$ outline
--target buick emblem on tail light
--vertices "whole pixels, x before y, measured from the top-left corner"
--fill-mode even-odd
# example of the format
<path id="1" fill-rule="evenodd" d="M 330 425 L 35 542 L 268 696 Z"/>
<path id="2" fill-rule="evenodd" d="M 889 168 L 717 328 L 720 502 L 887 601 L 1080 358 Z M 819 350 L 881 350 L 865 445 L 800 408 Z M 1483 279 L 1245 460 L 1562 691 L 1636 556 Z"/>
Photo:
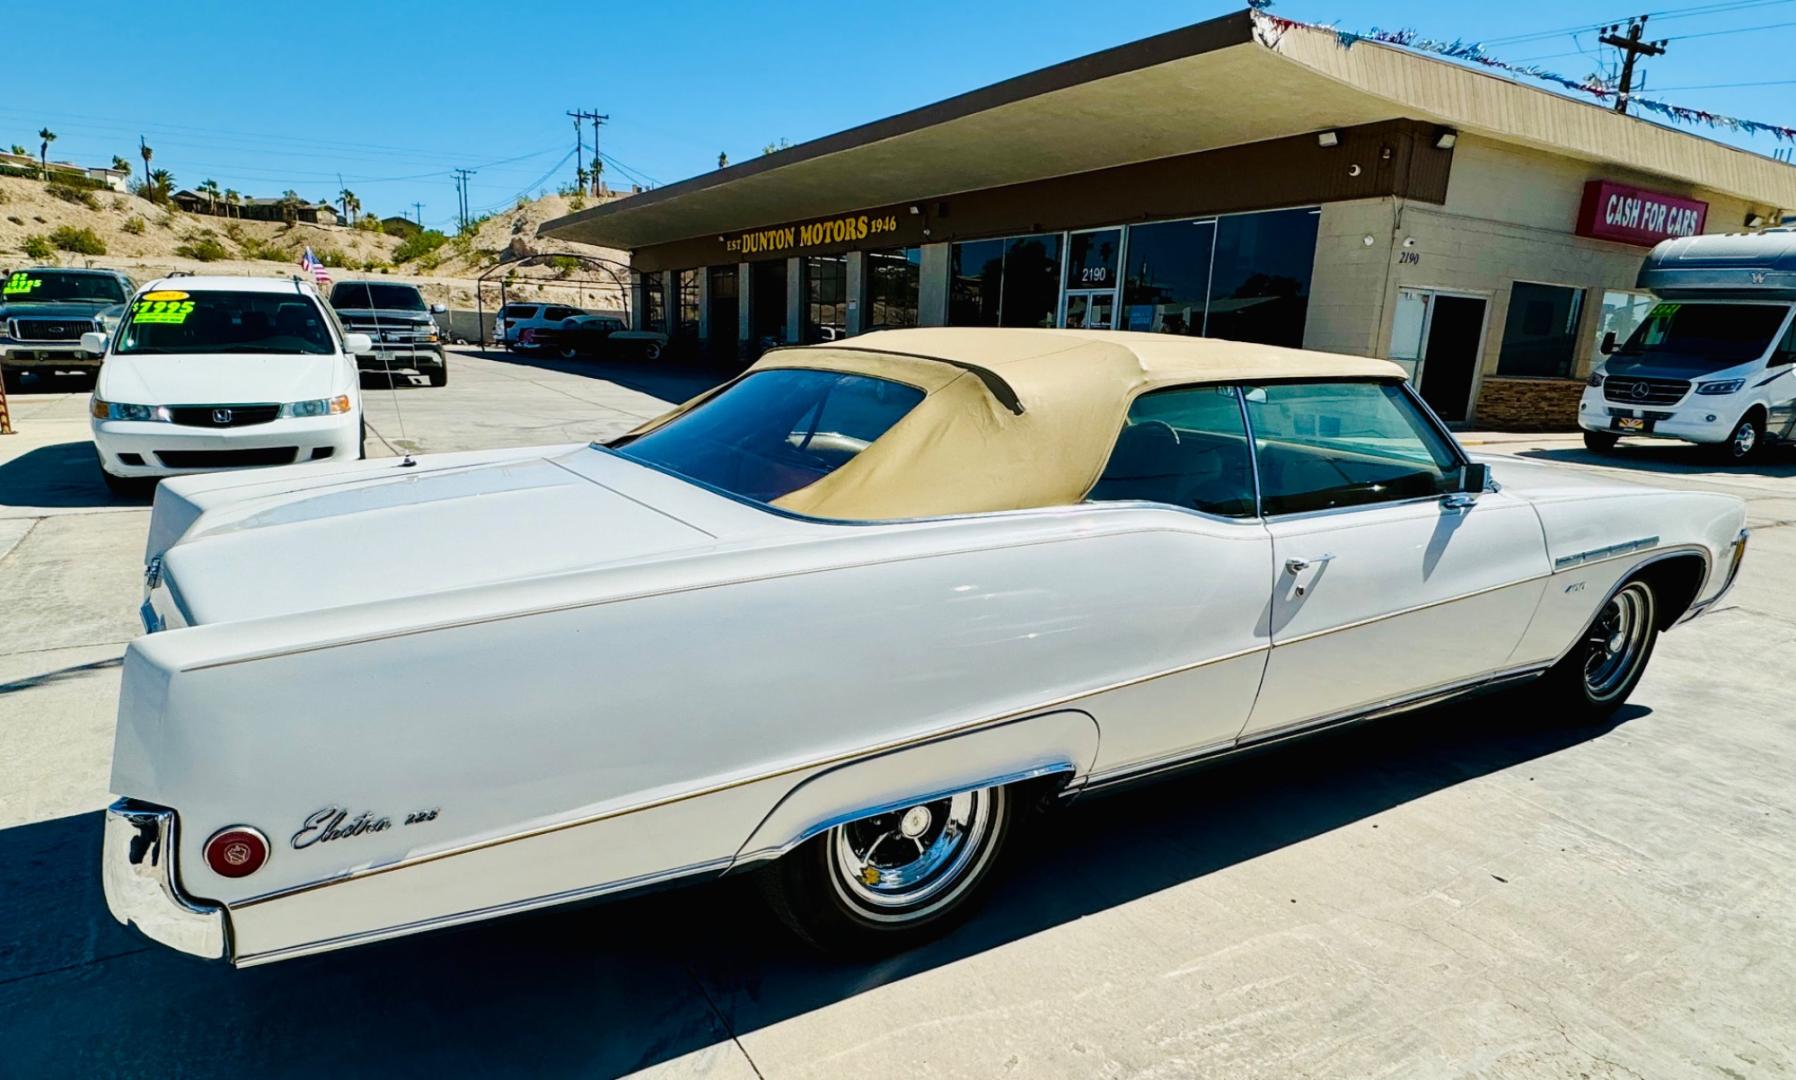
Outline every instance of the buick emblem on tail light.
<path id="1" fill-rule="evenodd" d="M 213 423 L 217 425 L 227 425 L 231 423 L 233 416 L 232 410 L 227 408 L 213 409 L 211 414 Z"/>

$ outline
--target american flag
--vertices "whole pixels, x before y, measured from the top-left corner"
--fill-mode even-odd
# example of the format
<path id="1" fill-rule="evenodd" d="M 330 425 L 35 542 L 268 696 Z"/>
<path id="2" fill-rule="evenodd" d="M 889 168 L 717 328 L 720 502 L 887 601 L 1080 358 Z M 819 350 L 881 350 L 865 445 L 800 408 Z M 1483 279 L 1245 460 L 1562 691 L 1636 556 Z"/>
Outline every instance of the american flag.
<path id="1" fill-rule="evenodd" d="M 299 262 L 301 268 L 310 272 L 318 284 L 323 284 L 331 280 L 323 264 L 316 256 L 311 248 L 307 245 Z"/>

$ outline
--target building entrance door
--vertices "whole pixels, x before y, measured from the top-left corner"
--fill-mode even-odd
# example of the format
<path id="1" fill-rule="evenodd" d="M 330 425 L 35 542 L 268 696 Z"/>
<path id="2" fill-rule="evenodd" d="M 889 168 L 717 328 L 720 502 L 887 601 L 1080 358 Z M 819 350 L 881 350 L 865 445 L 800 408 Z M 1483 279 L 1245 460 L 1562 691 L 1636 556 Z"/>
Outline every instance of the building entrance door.
<path id="1" fill-rule="evenodd" d="M 1471 396 L 1482 351 L 1488 304 L 1484 297 L 1425 289 L 1401 288 L 1393 323 L 1391 358 L 1409 371 L 1411 382 L 1441 419 L 1448 422 L 1464 421 L 1469 413 Z"/>
<path id="2" fill-rule="evenodd" d="M 1123 236 L 1121 228 L 1108 228 L 1069 233 L 1061 309 L 1060 327 L 1114 330 Z"/>

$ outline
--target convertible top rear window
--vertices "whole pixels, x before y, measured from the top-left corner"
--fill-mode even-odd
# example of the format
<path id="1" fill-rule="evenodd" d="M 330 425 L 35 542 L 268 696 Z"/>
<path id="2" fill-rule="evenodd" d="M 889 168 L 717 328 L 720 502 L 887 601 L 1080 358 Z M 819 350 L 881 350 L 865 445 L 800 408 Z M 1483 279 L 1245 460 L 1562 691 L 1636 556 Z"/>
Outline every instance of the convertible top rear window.
<path id="1" fill-rule="evenodd" d="M 925 396 L 921 389 L 866 375 L 803 369 L 773 369 L 754 372 L 702 404 L 637 439 L 613 445 L 619 454 L 750 499 L 768 502 L 810 485 L 846 464 L 910 412 Z"/>

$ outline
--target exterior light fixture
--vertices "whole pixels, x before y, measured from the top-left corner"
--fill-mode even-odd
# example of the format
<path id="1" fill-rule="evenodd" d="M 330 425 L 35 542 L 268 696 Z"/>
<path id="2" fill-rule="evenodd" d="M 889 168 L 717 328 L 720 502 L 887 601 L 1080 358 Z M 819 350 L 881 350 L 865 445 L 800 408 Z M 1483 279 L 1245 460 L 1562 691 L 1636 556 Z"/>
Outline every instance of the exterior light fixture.
<path id="1" fill-rule="evenodd" d="M 1457 140 L 1457 132 L 1452 130 L 1443 130 L 1437 137 L 1435 144 L 1437 148 L 1445 150 L 1451 149 L 1455 147 Z"/>
<path id="2" fill-rule="evenodd" d="M 914 204 L 909 205 L 909 213 L 912 215 L 920 215 L 922 212 L 920 205 Z"/>
<path id="3" fill-rule="evenodd" d="M 1333 130 L 1321 132 L 1317 135 L 1318 144 L 1322 147 L 1327 148 L 1332 148 L 1339 144 L 1339 133 Z"/>
<path id="4" fill-rule="evenodd" d="M 1753 212 L 1749 212 L 1745 219 L 1745 227 L 1752 229 L 1758 229 L 1764 227 L 1767 222 L 1767 218 L 1759 213 Z"/>

